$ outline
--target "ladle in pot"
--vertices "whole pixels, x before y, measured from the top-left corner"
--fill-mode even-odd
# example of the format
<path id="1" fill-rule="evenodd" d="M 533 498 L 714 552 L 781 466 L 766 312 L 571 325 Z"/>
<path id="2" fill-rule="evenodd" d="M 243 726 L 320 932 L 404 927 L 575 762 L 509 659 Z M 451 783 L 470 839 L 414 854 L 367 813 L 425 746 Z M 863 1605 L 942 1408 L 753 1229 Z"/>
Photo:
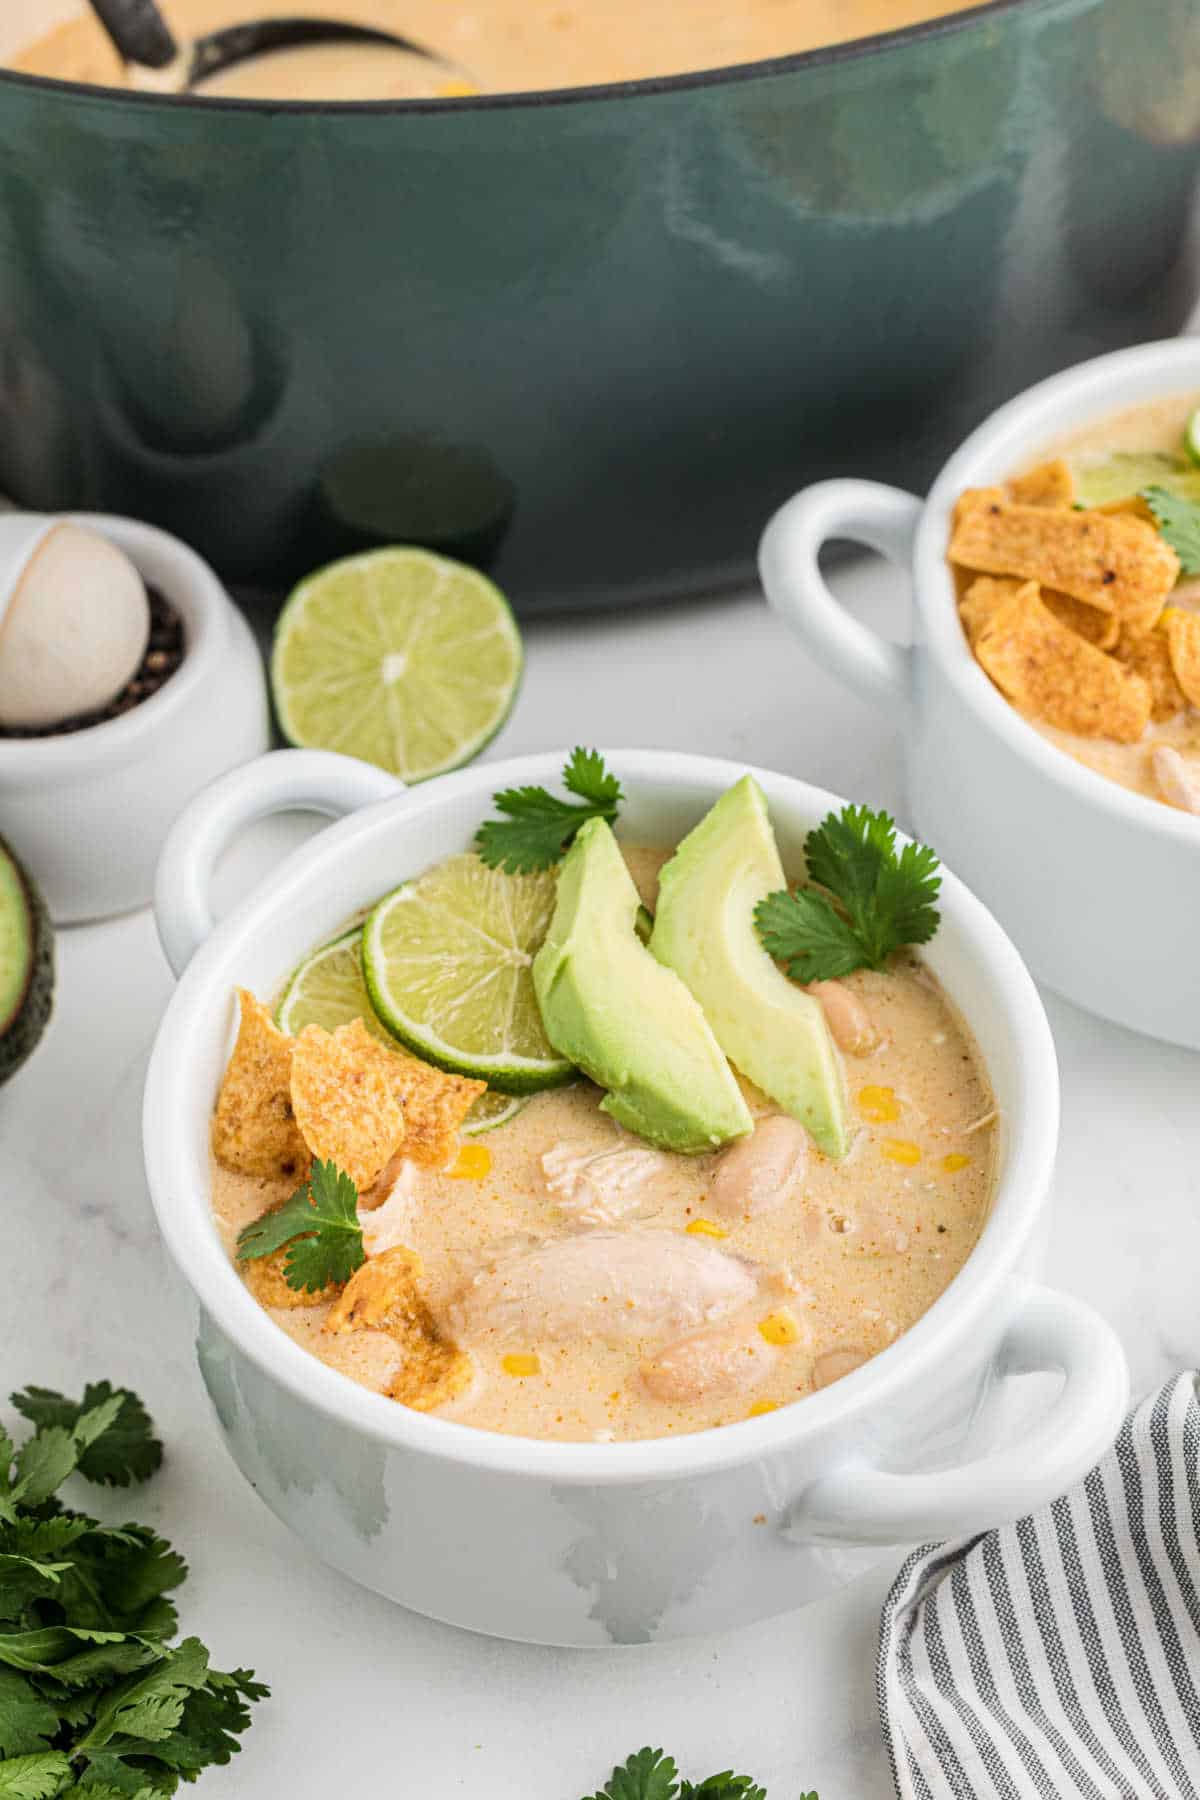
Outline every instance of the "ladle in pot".
<path id="1" fill-rule="evenodd" d="M 336 43 L 386 46 L 441 66 L 457 81 L 466 79 L 460 69 L 427 47 L 382 28 L 311 17 L 267 18 L 222 28 L 192 40 L 177 40 L 154 0 L 89 0 L 92 9 L 137 86 L 167 93 L 185 93 L 238 64 L 284 50 Z"/>

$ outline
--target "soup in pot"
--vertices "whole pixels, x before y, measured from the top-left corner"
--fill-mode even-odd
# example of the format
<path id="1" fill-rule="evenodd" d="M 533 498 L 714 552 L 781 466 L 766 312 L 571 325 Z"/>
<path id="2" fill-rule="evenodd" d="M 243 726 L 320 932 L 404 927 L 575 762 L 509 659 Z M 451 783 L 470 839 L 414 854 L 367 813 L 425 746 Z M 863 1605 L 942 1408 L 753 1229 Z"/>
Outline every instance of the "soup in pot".
<path id="1" fill-rule="evenodd" d="M 433 51 L 445 62 L 430 62 L 378 47 L 327 46 L 279 53 L 244 64 L 209 82 L 204 91 L 247 98 L 330 100 L 410 98 L 479 92 L 516 92 L 615 83 L 778 57 L 879 34 L 970 8 L 951 0 L 733 0 L 676 0 L 670 5 L 641 6 L 622 0 L 493 0 L 450 6 L 437 0 L 328 0 L 299 9 L 293 0 L 162 0 L 162 8 L 179 37 L 190 37 L 253 17 L 306 12 L 391 29 Z M 93 18 L 79 15 L 38 36 L 32 7 L 28 43 L 9 59 L 14 67 L 33 74 L 118 86 L 128 77 Z"/>

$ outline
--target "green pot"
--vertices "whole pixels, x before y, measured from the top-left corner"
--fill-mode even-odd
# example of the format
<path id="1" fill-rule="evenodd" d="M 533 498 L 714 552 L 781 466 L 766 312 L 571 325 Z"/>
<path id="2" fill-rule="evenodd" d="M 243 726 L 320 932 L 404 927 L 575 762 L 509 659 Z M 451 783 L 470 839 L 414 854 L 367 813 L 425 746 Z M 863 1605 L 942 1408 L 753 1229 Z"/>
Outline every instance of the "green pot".
<path id="1" fill-rule="evenodd" d="M 410 539 L 488 564 L 522 610 L 689 595 L 748 575 L 760 524 L 791 489 L 817 477 L 855 471 L 921 486 L 958 436 L 1009 393 L 1084 355 L 1179 330 L 1197 296 L 1197 256 L 1189 229 L 1200 163 L 1200 101 L 1188 75 L 1200 56 L 1200 0 L 1158 0 L 1149 32 L 1143 0 L 1000 0 L 976 12 L 847 47 L 699 76 L 559 94 L 349 107 L 160 100 L 0 74 L 0 486 L 29 507 L 119 509 L 179 531 L 233 580 L 280 587 L 322 559 L 383 538 Z"/>

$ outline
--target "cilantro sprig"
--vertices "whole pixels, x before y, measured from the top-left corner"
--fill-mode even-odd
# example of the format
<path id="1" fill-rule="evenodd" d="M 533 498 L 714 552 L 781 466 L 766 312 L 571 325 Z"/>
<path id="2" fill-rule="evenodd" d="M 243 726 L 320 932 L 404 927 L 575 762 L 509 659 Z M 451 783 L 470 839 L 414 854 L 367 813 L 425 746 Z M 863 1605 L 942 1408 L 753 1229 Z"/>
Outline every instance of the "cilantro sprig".
<path id="1" fill-rule="evenodd" d="M 726 1772 L 715 1774 L 696 1784 L 680 1777 L 674 1759 L 659 1750 L 646 1747 L 628 1758 L 624 1764 L 614 1768 L 611 1778 L 599 1792 L 584 1800 L 767 1800 L 766 1791 L 750 1777 Z M 818 1800 L 817 1792 L 811 1791 L 797 1800 Z"/>
<path id="2" fill-rule="evenodd" d="M 237 1253 L 239 1261 L 261 1258 L 289 1245 L 283 1271 L 287 1284 L 296 1291 L 317 1292 L 332 1284 L 343 1285 L 365 1261 L 362 1232 L 357 1213 L 358 1191 L 353 1181 L 332 1161 L 313 1162 L 308 1176 L 283 1205 L 249 1223 L 238 1236 Z"/>
<path id="3" fill-rule="evenodd" d="M 1160 534 L 1179 557 L 1182 573 L 1189 576 L 1200 574 L 1200 503 L 1157 485 L 1152 485 L 1143 490 L 1140 497 L 1145 500 L 1153 515 Z"/>
<path id="4" fill-rule="evenodd" d="M 13 1405 L 37 1427 L 19 1449 L 0 1427 L 0 1794 L 20 1800 L 111 1800 L 120 1795 L 145 1800 L 173 1794 L 209 1766 L 228 1763 L 251 1720 L 251 1705 L 269 1692 L 250 1672 L 213 1670 L 206 1647 L 194 1636 L 172 1645 L 178 1618 L 172 1595 L 188 1575 L 184 1560 L 149 1527 L 109 1527 L 60 1503 L 57 1490 L 72 1473 L 116 1487 L 143 1480 L 159 1466 L 163 1451 L 138 1396 L 104 1382 L 90 1385 L 79 1402 L 38 1386 L 12 1396 Z"/>
<path id="5" fill-rule="evenodd" d="M 848 806 L 839 814 L 831 814 L 806 839 L 805 852 L 812 887 L 779 891 L 761 901 L 754 912 L 758 936 L 770 955 L 785 964 L 790 978 L 805 983 L 842 977 L 861 967 L 880 969 L 898 947 L 926 943 L 938 929 L 939 914 L 934 903 L 940 888 L 939 861 L 932 849 L 910 842 L 897 853 L 894 822 L 886 812 L 874 812 L 864 806 Z"/>
<path id="6" fill-rule="evenodd" d="M 576 797 L 576 802 L 565 801 L 537 785 L 503 790 L 494 794 L 494 804 L 505 817 L 486 821 L 477 831 L 475 841 L 479 856 L 486 865 L 514 874 L 546 870 L 560 859 L 583 824 L 596 816 L 614 824 L 624 797 L 618 779 L 607 770 L 600 752 L 576 746 L 563 769 L 563 786 Z"/>

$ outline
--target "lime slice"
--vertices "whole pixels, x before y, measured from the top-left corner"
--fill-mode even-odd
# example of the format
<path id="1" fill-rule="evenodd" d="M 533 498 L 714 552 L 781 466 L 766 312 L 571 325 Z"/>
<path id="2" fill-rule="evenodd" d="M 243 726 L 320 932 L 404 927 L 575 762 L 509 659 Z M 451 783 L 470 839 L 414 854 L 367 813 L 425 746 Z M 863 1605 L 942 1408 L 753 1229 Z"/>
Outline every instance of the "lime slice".
<path id="1" fill-rule="evenodd" d="M 1184 437 L 1184 448 L 1189 461 L 1194 465 L 1200 465 L 1200 408 L 1196 408 L 1190 415 L 1185 426 Z"/>
<path id="2" fill-rule="evenodd" d="M 549 926 L 556 899 L 556 871 L 514 876 L 489 868 L 474 853 L 453 857 L 386 896 L 369 916 L 362 937 L 367 989 L 376 1012 L 391 1032 L 417 1054 L 436 1065 L 485 1080 L 504 1093 L 519 1094 L 557 1085 L 573 1077 L 573 1066 L 555 1053 L 544 1031 L 532 981 L 531 964 Z"/>
<path id="3" fill-rule="evenodd" d="M 281 731 L 291 744 L 335 750 L 375 763 L 408 782 L 418 782 L 472 760 L 499 731 L 511 711 L 522 673 L 521 634 L 500 590 L 473 569 L 423 550 L 396 546 L 349 558 L 312 574 L 294 590 L 277 621 L 271 663 L 272 690 Z"/>
<path id="4" fill-rule="evenodd" d="M 1151 486 L 1159 486 L 1190 498 L 1200 498 L 1200 469 L 1190 468 L 1177 457 L 1164 453 L 1117 453 L 1102 461 L 1077 467 L 1075 471 L 1078 500 L 1086 507 L 1100 506 L 1132 496 Z"/>
<path id="5" fill-rule="evenodd" d="M 521 1111 L 527 1103 L 527 1097 L 510 1095 L 489 1089 L 474 1104 L 460 1128 L 463 1135 L 470 1136 L 482 1135 L 509 1121 Z"/>
<path id="6" fill-rule="evenodd" d="M 310 955 L 293 973 L 274 1015 L 280 1029 L 293 1036 L 314 1023 L 329 1031 L 360 1017 L 375 1036 L 394 1046 L 395 1040 L 373 1011 L 363 972 L 361 954 L 362 926 L 356 926 Z M 507 1122 L 523 1109 L 524 1098 L 489 1090 L 474 1103 L 461 1128 L 464 1135 L 478 1136 Z"/>
<path id="7" fill-rule="evenodd" d="M 361 955 L 362 927 L 357 925 L 305 958 L 292 975 L 274 1014 L 278 1027 L 289 1035 L 298 1035 L 308 1024 L 316 1024 L 329 1031 L 361 1017 L 369 1030 L 383 1041 L 392 1042 L 390 1035 L 375 1015 L 363 975 Z"/>

